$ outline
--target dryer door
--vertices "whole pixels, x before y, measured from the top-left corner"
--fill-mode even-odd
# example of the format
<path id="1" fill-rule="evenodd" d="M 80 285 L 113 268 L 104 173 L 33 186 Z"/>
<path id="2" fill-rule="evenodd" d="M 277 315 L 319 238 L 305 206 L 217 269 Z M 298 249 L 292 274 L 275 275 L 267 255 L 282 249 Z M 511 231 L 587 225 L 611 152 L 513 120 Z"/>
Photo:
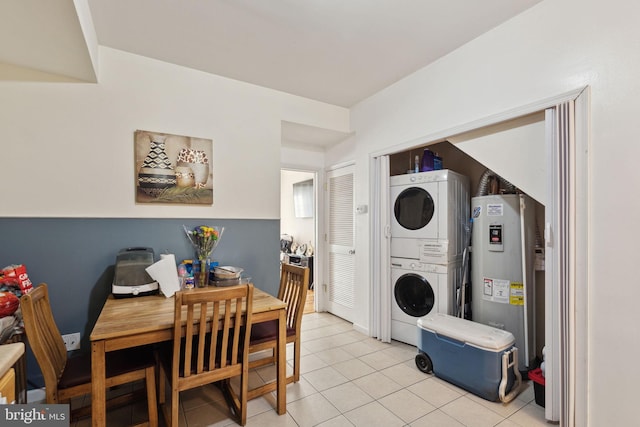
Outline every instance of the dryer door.
<path id="1" fill-rule="evenodd" d="M 391 231 L 392 237 L 401 238 L 429 238 L 438 239 L 437 196 L 438 187 L 436 182 L 424 184 L 406 187 L 399 186 L 391 188 L 391 199 L 393 203 L 393 208 L 391 226 Z"/>
<path id="2" fill-rule="evenodd" d="M 414 273 L 406 273 L 399 277 L 394 284 L 394 295 L 397 306 L 407 315 L 417 318 L 427 315 L 434 307 L 436 303 L 436 296 L 431 285 L 425 277 Z"/>

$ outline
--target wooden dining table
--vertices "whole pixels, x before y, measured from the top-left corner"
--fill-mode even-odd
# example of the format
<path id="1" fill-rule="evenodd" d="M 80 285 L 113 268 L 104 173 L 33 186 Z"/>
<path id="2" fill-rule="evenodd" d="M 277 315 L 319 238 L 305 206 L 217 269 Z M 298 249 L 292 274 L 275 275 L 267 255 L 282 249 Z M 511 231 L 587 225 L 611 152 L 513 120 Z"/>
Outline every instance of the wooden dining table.
<path id="1" fill-rule="evenodd" d="M 130 298 L 116 298 L 109 296 L 104 305 L 90 336 L 92 369 L 92 423 L 93 427 L 106 426 L 105 353 L 112 351 L 173 340 L 174 298 L 161 295 L 153 295 Z M 286 304 L 282 301 L 258 288 L 254 288 L 252 319 L 252 324 L 272 320 L 278 320 L 278 345 L 276 351 L 277 376 L 276 381 L 277 398 L 276 410 L 279 415 L 285 414 L 286 410 Z"/>

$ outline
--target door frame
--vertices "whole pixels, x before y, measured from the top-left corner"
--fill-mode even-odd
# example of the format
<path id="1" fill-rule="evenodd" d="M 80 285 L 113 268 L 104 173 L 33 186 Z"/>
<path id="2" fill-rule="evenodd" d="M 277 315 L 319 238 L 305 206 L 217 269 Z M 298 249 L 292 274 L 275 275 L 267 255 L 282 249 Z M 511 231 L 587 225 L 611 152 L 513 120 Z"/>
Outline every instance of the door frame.
<path id="1" fill-rule="evenodd" d="M 571 411 L 571 414 L 557 412 L 552 414 L 548 407 L 545 412 L 548 419 L 566 424 L 566 420 L 570 419 L 577 425 L 586 425 L 588 413 L 588 312 L 590 279 L 588 246 L 589 242 L 589 163 L 588 154 L 590 142 L 590 88 L 586 86 L 494 115 L 399 144 L 392 149 L 385 149 L 369 154 L 370 170 L 373 170 L 377 157 L 390 155 L 433 142 L 442 141 L 453 135 L 461 134 L 537 112 L 541 112 L 567 102 L 575 101 L 575 151 L 574 164 L 569 165 L 576 173 L 567 187 L 573 187 L 575 214 L 571 224 L 575 227 L 575 240 L 570 242 L 561 241 L 556 243 L 570 254 L 568 262 L 577 279 L 573 285 L 577 289 L 571 302 L 575 310 L 575 326 L 569 339 L 573 344 L 572 350 L 581 356 L 575 358 L 573 368 L 568 374 L 569 378 L 568 384 L 559 384 L 564 393 L 569 393 L 573 398 L 573 408 L 560 408 L 565 411 Z M 369 331 L 377 330 L 377 320 L 370 316 L 369 321 Z M 384 238 L 373 229 L 372 239 Z M 373 302 L 374 298 L 370 298 L 370 313 L 375 313 Z M 374 262 L 370 266 L 370 276 L 374 277 Z M 545 209 L 557 210 L 557 206 L 545 206 Z M 568 331 L 562 331 L 562 336 L 567 340 Z M 561 366 L 560 369 L 569 370 L 569 366 Z M 547 290 L 553 284 L 546 283 Z M 369 200 L 375 200 L 372 193 Z M 369 186 L 371 193 L 374 185 Z"/>
<path id="2" fill-rule="evenodd" d="M 307 167 L 290 165 L 286 164 L 281 164 L 280 168 L 281 172 L 285 171 L 304 172 L 313 174 L 314 194 L 314 255 L 313 259 L 314 287 L 314 309 L 316 312 L 323 311 L 324 304 L 319 295 L 317 285 L 324 280 L 323 271 L 324 256 L 317 256 L 323 254 L 324 248 L 323 239 L 319 238 L 324 234 L 324 219 L 323 214 L 324 210 L 320 207 L 324 205 L 324 191 L 320 191 L 324 181 L 324 172 L 320 169 L 315 169 Z"/>

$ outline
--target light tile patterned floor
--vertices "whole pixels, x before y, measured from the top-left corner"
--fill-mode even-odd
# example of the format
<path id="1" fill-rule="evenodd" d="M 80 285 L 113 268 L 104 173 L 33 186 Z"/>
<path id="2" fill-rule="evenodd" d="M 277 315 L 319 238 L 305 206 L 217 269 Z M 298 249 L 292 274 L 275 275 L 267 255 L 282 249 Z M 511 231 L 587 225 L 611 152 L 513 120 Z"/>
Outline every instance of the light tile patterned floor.
<path id="1" fill-rule="evenodd" d="M 414 360 L 417 348 L 398 342 L 386 344 L 354 331 L 351 324 L 329 313 L 310 313 L 303 317 L 301 381 L 287 386 L 287 413 L 279 417 L 275 412 L 275 396 L 271 394 L 249 402 L 247 427 L 264 427 L 279 426 L 365 427 L 378 426 L 392 427 L 455 426 L 482 427 L 486 426 L 517 427 L 547 426 L 544 416 L 544 409 L 535 403 L 532 382 L 524 381 L 520 395 L 509 404 L 489 402 L 431 375 L 424 374 L 416 368 Z M 207 386 L 181 394 L 180 427 L 237 425 L 230 416 L 223 397 L 215 386 Z M 126 425 L 146 418 L 145 402 L 108 412 L 108 426 Z M 251 373 L 250 381 L 251 387 L 275 379 L 274 367 L 263 367 Z M 288 348 L 287 358 L 291 370 L 292 348 Z M 81 420 L 76 426 L 90 425 L 89 420 Z M 166 426 L 161 416 L 160 426 Z"/>

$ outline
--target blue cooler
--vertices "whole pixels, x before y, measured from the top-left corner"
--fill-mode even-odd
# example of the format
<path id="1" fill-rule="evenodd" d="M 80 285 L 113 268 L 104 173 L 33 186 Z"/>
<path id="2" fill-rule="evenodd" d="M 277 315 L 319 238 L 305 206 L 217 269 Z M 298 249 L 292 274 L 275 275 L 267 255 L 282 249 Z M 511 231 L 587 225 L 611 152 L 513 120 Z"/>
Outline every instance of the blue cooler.
<path id="1" fill-rule="evenodd" d="M 468 320 L 439 313 L 434 313 L 418 319 L 418 354 L 416 358 L 416 365 L 422 371 L 427 373 L 432 372 L 438 377 L 490 401 L 508 402 L 517 396 L 521 383 L 521 377 L 518 367 L 517 349 L 514 345 L 515 339 L 512 333 Z"/>

